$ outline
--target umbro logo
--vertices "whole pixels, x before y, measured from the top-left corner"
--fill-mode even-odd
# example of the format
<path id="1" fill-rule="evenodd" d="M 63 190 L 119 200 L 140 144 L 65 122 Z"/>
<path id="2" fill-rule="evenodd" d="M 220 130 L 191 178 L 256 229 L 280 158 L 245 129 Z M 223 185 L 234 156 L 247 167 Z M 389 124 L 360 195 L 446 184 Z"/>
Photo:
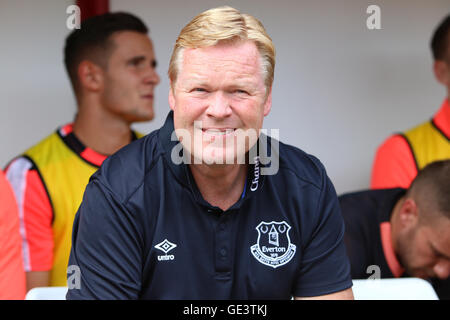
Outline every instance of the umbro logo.
<path id="1" fill-rule="evenodd" d="M 174 255 L 168 255 L 168 251 L 169 252 L 175 248 L 177 247 L 177 245 L 173 243 L 172 243 L 166 239 L 165 240 L 156 245 L 155 244 L 155 248 L 160 250 L 164 252 L 166 254 L 164 255 L 158 255 L 158 260 L 161 261 L 173 260 L 175 259 Z"/>

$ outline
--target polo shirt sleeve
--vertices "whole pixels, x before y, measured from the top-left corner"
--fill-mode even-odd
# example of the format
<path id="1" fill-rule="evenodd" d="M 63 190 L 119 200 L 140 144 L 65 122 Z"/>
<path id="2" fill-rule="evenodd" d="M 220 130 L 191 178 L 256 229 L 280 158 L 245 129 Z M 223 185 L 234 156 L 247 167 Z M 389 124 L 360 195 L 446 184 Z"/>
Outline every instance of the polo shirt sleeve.
<path id="1" fill-rule="evenodd" d="M 330 180 L 323 169 L 322 185 L 316 206 L 315 212 L 308 213 L 313 215 L 308 226 L 308 237 L 304 239 L 301 265 L 293 293 L 297 297 L 311 297 L 329 294 L 341 291 L 350 288 L 352 284 L 350 273 L 350 265 L 346 253 L 344 238 L 345 229 L 344 224 L 335 190 Z"/>
<path id="2" fill-rule="evenodd" d="M 22 259 L 22 254 L 21 241 L 19 231 L 19 218 L 15 199 L 10 187 L 1 170 L 0 173 L 0 300 L 19 299 L 24 299 L 26 290 L 25 285 L 25 274 Z"/>
<path id="3" fill-rule="evenodd" d="M 410 184 L 417 174 L 417 167 L 411 147 L 405 137 L 401 135 L 393 135 L 384 142 L 378 149 L 376 153 L 371 176 L 371 181 L 370 185 L 371 189 L 394 188 L 400 187 L 403 188 L 408 188 Z"/>
<path id="4" fill-rule="evenodd" d="M 69 270 L 75 270 L 73 274 L 68 273 L 68 288 L 67 299 L 137 299 L 141 290 L 141 282 L 143 239 L 139 224 L 134 213 L 128 211 L 112 190 L 98 179 L 92 177 L 90 182 L 87 186 L 82 203 L 75 217 L 72 238 L 72 247 L 69 260 Z M 77 279 L 76 270 L 80 271 Z"/>
<path id="5" fill-rule="evenodd" d="M 51 271 L 53 264 L 53 254 L 54 244 L 52 224 L 53 224 L 53 210 L 50 199 L 46 190 L 44 181 L 43 181 L 35 164 L 28 157 L 18 157 L 9 164 L 5 171 L 6 176 L 10 183 L 17 202 L 21 231 L 24 268 L 26 272 L 39 271 Z"/>

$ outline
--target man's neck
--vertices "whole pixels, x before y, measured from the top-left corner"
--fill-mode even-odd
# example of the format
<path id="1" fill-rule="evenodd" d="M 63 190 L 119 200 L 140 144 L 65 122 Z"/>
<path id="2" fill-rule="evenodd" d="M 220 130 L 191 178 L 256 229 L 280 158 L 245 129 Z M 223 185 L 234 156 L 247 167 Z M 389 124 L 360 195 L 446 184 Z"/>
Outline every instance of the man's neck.
<path id="1" fill-rule="evenodd" d="M 247 174 L 247 165 L 241 165 L 237 164 L 231 165 L 218 165 L 210 166 L 202 164 L 196 165 L 192 164 L 190 167 L 191 171 L 198 188 L 204 199 L 212 205 L 220 208 L 225 211 L 238 201 L 243 191 Z"/>
<path id="2" fill-rule="evenodd" d="M 398 250 L 397 246 L 397 242 L 396 240 L 398 236 L 398 226 L 399 220 L 398 222 L 399 216 L 399 212 L 402 205 L 405 200 L 405 196 L 403 196 L 399 199 L 398 199 L 392 210 L 390 221 L 391 227 L 391 232 L 392 246 L 396 255 L 398 254 L 397 251 Z"/>
<path id="3" fill-rule="evenodd" d="M 124 146 L 131 142 L 132 136 L 129 123 L 117 117 L 106 113 L 99 108 L 95 108 L 94 106 L 79 106 L 79 111 L 74 122 L 73 131 L 79 140 L 87 147 L 103 155 L 110 155 L 114 153 Z"/>

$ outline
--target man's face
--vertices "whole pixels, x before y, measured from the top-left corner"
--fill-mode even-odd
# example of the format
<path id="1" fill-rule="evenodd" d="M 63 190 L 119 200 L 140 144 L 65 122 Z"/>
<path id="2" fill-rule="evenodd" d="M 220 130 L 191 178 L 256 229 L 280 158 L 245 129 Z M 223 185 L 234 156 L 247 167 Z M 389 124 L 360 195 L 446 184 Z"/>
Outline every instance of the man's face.
<path id="1" fill-rule="evenodd" d="M 435 76 L 438 81 L 439 82 L 445 86 L 447 90 L 448 97 L 450 100 L 450 31 L 449 33 L 448 31 L 446 44 L 447 44 L 446 52 L 442 59 L 436 60 L 434 62 L 433 69 Z"/>
<path id="2" fill-rule="evenodd" d="M 447 73 L 447 82 L 446 84 L 448 96 L 450 99 L 450 34 L 449 32 L 447 43 L 448 43 L 446 59 L 445 58 L 445 62 Z"/>
<path id="3" fill-rule="evenodd" d="M 156 64 L 152 43 L 146 34 L 130 31 L 122 31 L 112 35 L 110 40 L 114 43 L 114 47 L 108 61 L 106 70 L 104 70 L 104 88 L 102 96 L 102 104 L 107 111 L 114 114 L 130 123 L 134 122 L 151 120 L 154 116 L 153 103 L 154 105 L 154 89 L 160 80 L 155 68 Z"/>
<path id="4" fill-rule="evenodd" d="M 445 279 L 450 276 L 450 219 L 442 216 L 431 225 L 420 224 L 419 222 L 413 227 L 406 231 L 403 236 L 398 238 L 398 250 L 400 262 L 405 268 L 407 273 L 415 277 L 424 278 L 428 278 L 432 277 L 436 278 Z"/>
<path id="5" fill-rule="evenodd" d="M 231 44 L 221 44 L 210 47 L 184 50 L 181 66 L 175 83 L 171 84 L 172 88 L 169 93 L 169 104 L 174 113 L 174 125 L 176 130 L 183 129 L 191 137 L 190 141 L 183 136 L 181 140 L 185 149 L 194 157 L 195 161 L 202 160 L 206 164 L 219 163 L 236 163 L 236 159 L 240 158 L 255 144 L 265 116 L 269 113 L 271 106 L 271 89 L 267 93 L 262 72 L 259 53 L 254 43 L 248 41 Z M 248 139 L 240 139 L 247 134 Z M 180 138 L 178 130 L 176 135 Z"/>

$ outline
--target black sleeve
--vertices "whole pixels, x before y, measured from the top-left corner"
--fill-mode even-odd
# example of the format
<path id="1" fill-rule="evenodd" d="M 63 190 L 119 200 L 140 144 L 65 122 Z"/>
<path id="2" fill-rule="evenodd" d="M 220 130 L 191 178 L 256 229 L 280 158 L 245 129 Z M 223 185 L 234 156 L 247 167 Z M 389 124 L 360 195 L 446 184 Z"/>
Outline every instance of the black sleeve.
<path id="1" fill-rule="evenodd" d="M 72 238 L 72 247 L 68 266 L 78 266 L 80 273 L 80 287 L 74 286 L 68 281 L 69 287 L 66 299 L 138 299 L 141 287 L 141 280 L 143 241 L 141 224 L 137 222 L 138 218 L 126 209 L 124 205 L 114 196 L 113 192 L 97 179 L 92 179 L 86 189 L 82 203 L 75 217 Z"/>
<path id="2" fill-rule="evenodd" d="M 370 249 L 367 246 L 367 240 L 364 235 L 364 230 L 367 229 L 363 226 L 366 215 L 359 200 L 353 198 L 357 196 L 341 196 L 339 199 L 341 208 L 345 223 L 345 235 L 344 239 L 348 256 L 351 264 L 351 273 L 352 279 L 367 279 L 371 274 L 371 272 L 367 273 L 367 268 L 370 264 L 368 259 Z"/>
<path id="3" fill-rule="evenodd" d="M 315 208 L 311 208 L 315 214 L 312 229 L 311 237 L 306 245 L 302 259 L 302 263 L 297 282 L 294 287 L 294 295 L 298 297 L 309 297 L 329 294 L 350 288 L 352 284 L 350 273 L 350 265 L 347 257 L 343 240 L 344 236 L 344 223 L 341 214 L 336 192 L 329 178 L 324 174 L 322 188 Z"/>

